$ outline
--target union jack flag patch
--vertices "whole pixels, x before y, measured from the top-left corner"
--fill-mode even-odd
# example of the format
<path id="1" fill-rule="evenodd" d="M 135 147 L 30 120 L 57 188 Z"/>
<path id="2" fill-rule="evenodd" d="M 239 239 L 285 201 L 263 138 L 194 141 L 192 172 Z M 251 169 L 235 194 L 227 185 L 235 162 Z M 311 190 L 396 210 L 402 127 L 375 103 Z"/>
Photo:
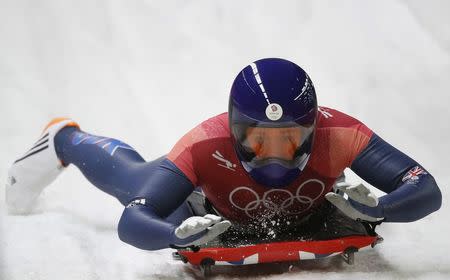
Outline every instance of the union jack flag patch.
<path id="1" fill-rule="evenodd" d="M 418 166 L 414 167 L 407 172 L 402 179 L 403 182 L 414 183 L 419 179 L 419 175 L 423 175 L 428 174 L 424 169 Z"/>

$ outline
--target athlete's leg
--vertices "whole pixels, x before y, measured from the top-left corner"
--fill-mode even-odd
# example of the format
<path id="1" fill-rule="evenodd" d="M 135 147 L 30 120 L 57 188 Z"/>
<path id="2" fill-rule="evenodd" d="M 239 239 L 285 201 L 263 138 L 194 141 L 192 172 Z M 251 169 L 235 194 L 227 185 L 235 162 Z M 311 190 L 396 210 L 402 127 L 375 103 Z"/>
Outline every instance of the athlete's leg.
<path id="1" fill-rule="evenodd" d="M 101 190 L 117 198 L 123 205 L 127 205 L 135 196 L 134 195 L 138 190 L 152 174 L 152 170 L 159 164 L 162 158 L 156 160 L 148 163 L 132 148 L 128 145 L 118 140 L 106 137 L 101 137 L 90 134 L 73 127 L 66 127 L 59 132 L 55 137 L 55 147 L 58 158 L 66 165 L 72 164 L 78 167 L 87 179 L 94 185 Z"/>
<path id="2" fill-rule="evenodd" d="M 65 165 L 72 164 L 78 167 L 87 179 L 94 185 L 101 190 L 115 197 L 126 207 L 132 200 L 142 196 L 151 183 L 157 173 L 160 172 L 160 164 L 166 157 L 161 157 L 153 161 L 147 162 L 131 147 L 127 144 L 121 141 L 110 138 L 96 136 L 82 131 L 74 127 L 66 127 L 59 132 L 55 138 L 55 146 L 58 157 Z M 165 219 L 173 223 L 178 223 L 192 215 L 191 209 L 184 203 L 168 217 Z"/>

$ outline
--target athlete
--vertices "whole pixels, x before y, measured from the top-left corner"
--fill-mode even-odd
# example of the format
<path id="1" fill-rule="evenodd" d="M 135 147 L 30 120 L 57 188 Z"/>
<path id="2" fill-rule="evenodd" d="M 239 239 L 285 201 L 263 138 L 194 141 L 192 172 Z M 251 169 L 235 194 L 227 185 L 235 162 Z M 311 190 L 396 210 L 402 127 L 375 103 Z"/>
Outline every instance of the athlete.
<path id="1" fill-rule="evenodd" d="M 290 238 L 294 235 L 323 240 L 354 234 L 367 234 L 362 222 L 410 222 L 418 220 L 439 209 L 441 205 L 441 193 L 432 175 L 418 163 L 389 144 L 356 119 L 334 109 L 318 106 L 314 85 L 305 71 L 293 62 L 276 58 L 260 59 L 246 67 L 236 77 L 231 88 L 228 111 L 206 120 L 183 136 L 168 154 L 154 161 L 146 162 L 132 147 L 116 139 L 96 136 L 81 130 L 77 123 L 69 119 L 54 119 L 45 129 L 41 137 L 30 150 L 11 166 L 6 187 L 6 202 L 12 212 L 25 213 L 31 211 L 41 191 L 48 185 L 70 164 L 77 166 L 89 181 L 103 191 L 117 198 L 125 207 L 118 226 L 120 240 L 142 249 L 156 250 L 173 246 L 183 247 L 203 244 L 225 236 L 224 240 L 244 238 L 252 236 L 253 240 L 270 240 Z M 344 168 L 350 168 L 363 179 L 386 194 L 379 199 L 362 184 L 353 185 L 341 180 Z"/>

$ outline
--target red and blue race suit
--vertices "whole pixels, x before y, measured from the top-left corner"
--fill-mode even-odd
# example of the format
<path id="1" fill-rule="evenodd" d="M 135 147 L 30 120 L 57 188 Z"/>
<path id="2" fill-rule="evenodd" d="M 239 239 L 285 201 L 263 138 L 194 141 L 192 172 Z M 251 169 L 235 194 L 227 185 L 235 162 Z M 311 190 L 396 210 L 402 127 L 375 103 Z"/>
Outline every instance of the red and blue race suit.
<path id="1" fill-rule="evenodd" d="M 320 107 L 312 153 L 306 167 L 299 177 L 289 185 L 278 188 L 268 188 L 253 181 L 241 164 L 235 152 L 228 125 L 228 114 L 224 113 L 206 120 L 182 137 L 168 155 L 147 163 L 133 148 L 118 140 L 91 135 L 74 128 L 64 128 L 55 138 L 56 148 L 59 158 L 66 164 L 75 164 L 95 186 L 114 196 L 126 207 L 119 223 L 119 237 L 124 241 L 139 248 L 150 250 L 166 248 L 171 244 L 188 244 L 190 239 L 180 240 L 174 234 L 175 228 L 191 214 L 183 202 L 199 186 L 215 210 L 226 219 L 243 225 L 264 218 L 277 216 L 300 219 L 322 204 L 326 193 L 330 192 L 334 183 L 346 168 L 350 168 L 363 179 L 387 194 L 380 198 L 378 207 L 369 207 L 353 202 L 353 206 L 363 213 L 375 217 L 384 218 L 384 222 L 409 222 L 417 220 L 439 209 L 441 204 L 441 193 L 433 177 L 418 163 L 387 143 L 359 121 L 339 111 L 324 107 Z"/>

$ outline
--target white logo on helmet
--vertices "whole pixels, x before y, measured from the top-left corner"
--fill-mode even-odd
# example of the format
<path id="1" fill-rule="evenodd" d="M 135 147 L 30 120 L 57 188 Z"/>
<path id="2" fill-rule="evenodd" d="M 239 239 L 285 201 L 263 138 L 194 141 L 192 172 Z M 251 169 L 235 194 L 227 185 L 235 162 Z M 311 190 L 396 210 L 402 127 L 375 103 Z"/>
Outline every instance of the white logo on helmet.
<path id="1" fill-rule="evenodd" d="M 279 104 L 275 103 L 270 103 L 266 108 L 266 112 L 265 110 L 266 115 L 270 120 L 275 121 L 279 120 L 283 115 L 283 110 L 281 106 Z"/>

